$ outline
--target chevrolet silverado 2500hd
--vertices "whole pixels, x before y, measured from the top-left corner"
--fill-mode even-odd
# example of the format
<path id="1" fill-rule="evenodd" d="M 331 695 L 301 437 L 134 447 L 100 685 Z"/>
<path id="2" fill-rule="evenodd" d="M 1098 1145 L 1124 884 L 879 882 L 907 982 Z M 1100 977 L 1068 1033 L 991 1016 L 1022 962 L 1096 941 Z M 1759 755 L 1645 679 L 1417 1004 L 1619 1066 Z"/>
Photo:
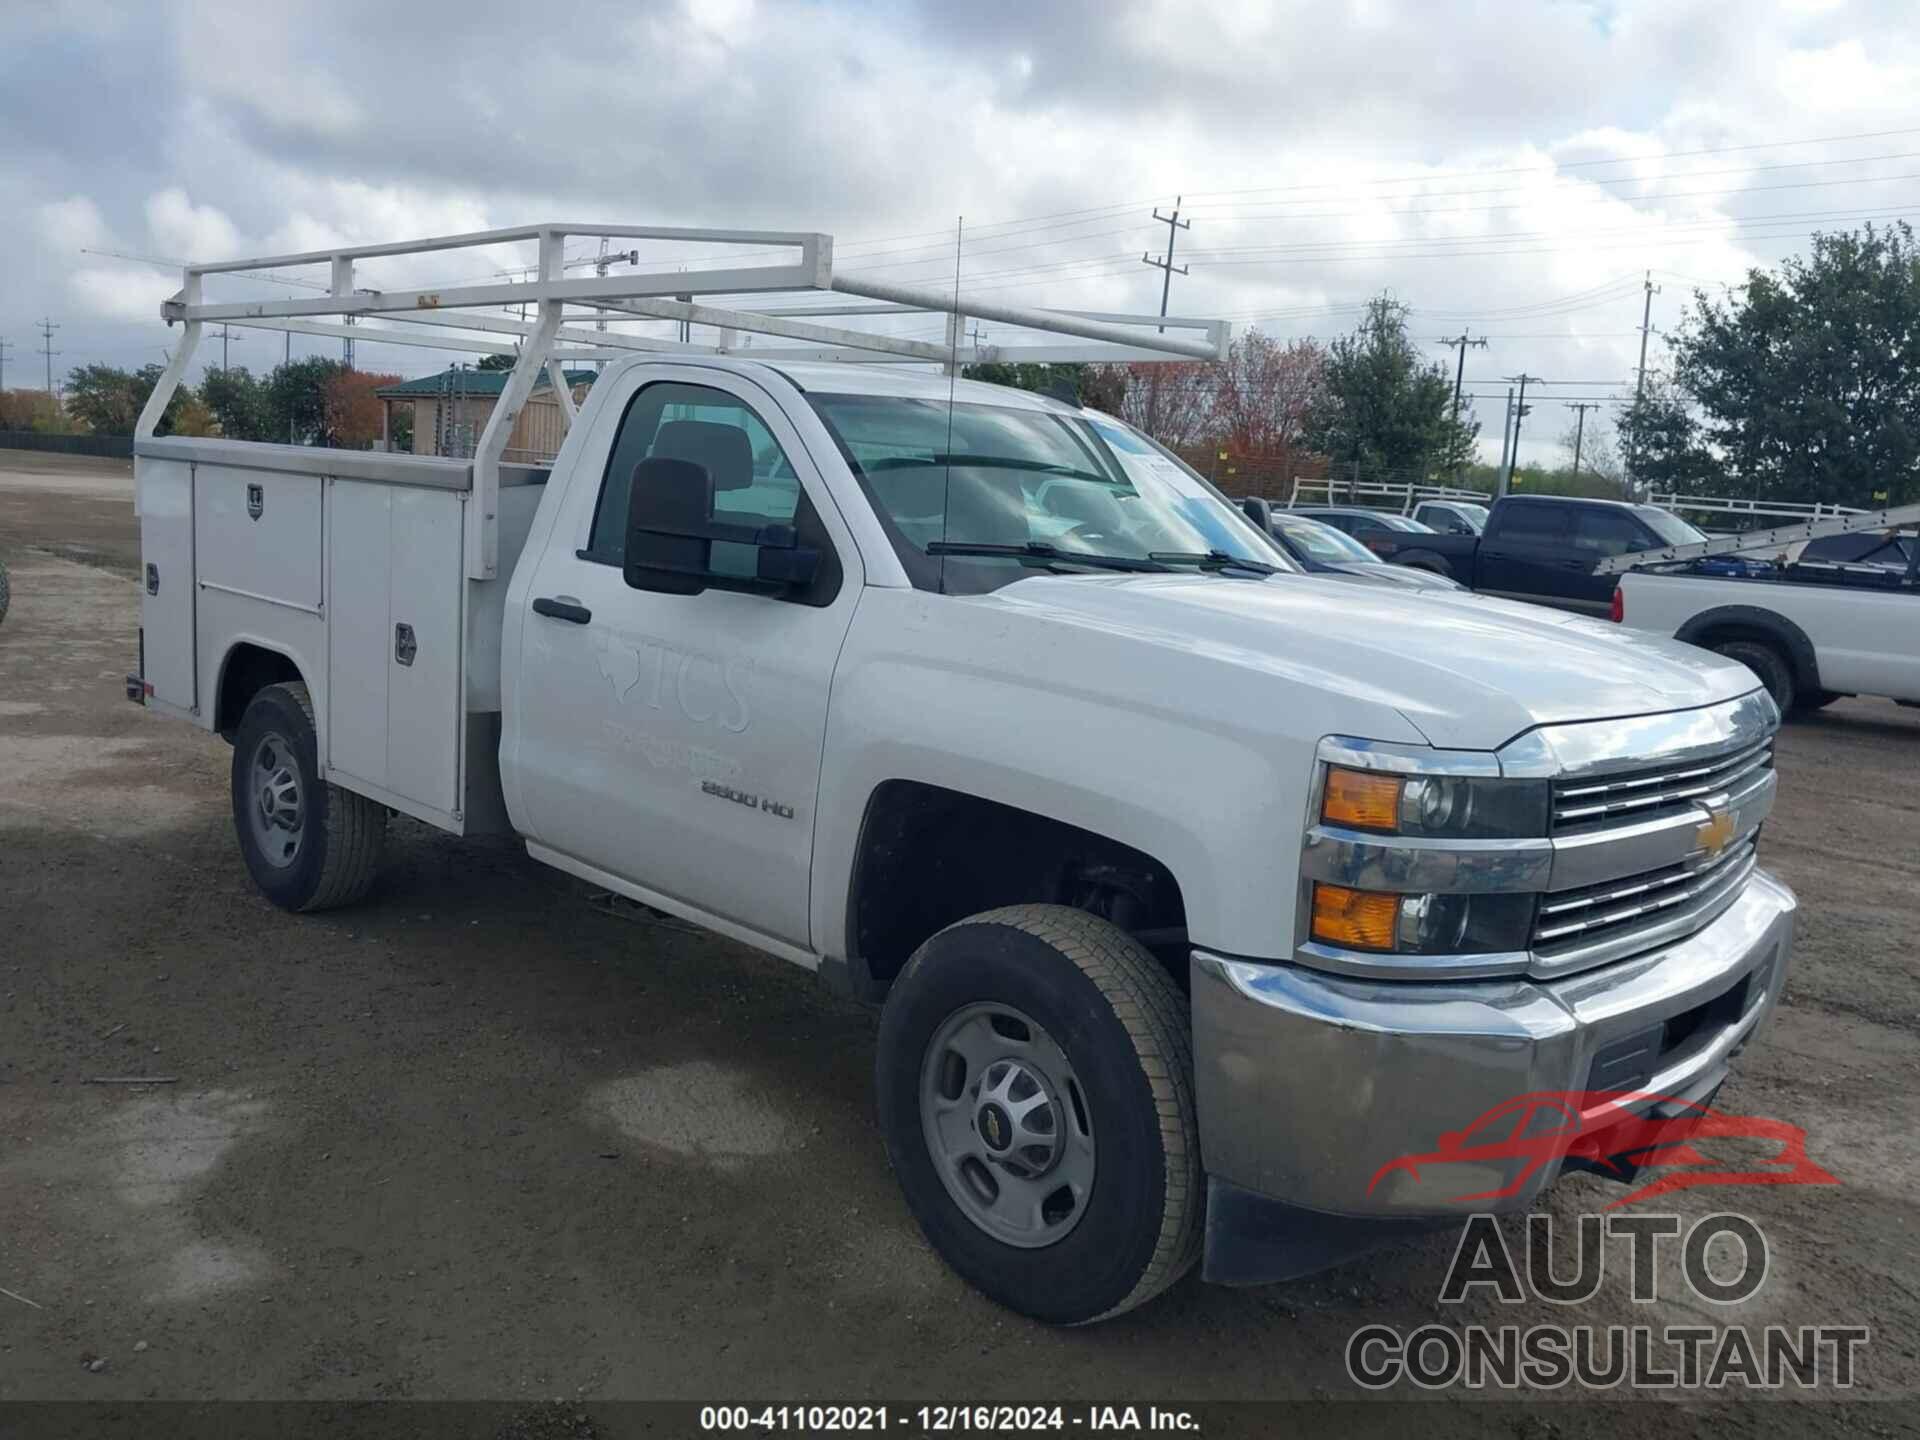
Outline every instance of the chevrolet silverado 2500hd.
<path id="1" fill-rule="evenodd" d="M 533 858 L 801 965 L 879 1005 L 878 1120 L 905 1199 L 942 1257 L 993 1298 L 1049 1322 L 1085 1322 L 1139 1305 L 1189 1270 L 1242 1285 L 1302 1274 L 1404 1230 L 1459 1220 L 1458 1192 L 1503 1189 L 1498 1208 L 1530 1207 L 1559 1165 L 1516 1185 L 1492 1162 L 1439 1190 L 1385 1166 L 1512 1097 L 1543 1091 L 1709 1096 L 1773 1008 L 1785 979 L 1796 904 L 1755 857 L 1774 794 L 1775 707 L 1745 666 L 1672 641 L 1482 597 L 1379 591 L 1298 573 L 1228 501 L 1154 442 L 1111 417 L 1057 400 L 886 364 L 844 364 L 851 351 L 926 363 L 919 345 L 766 318 L 791 347 L 722 354 L 753 316 L 673 300 L 697 275 L 562 278 L 559 227 L 540 227 L 537 283 L 433 290 L 429 318 L 527 296 L 538 311 L 479 455 L 456 460 L 153 435 L 202 322 L 314 324 L 318 301 L 210 303 L 197 268 L 165 313 L 189 327 L 135 444 L 144 569 L 141 666 L 130 695 L 231 739 L 234 828 L 254 883 L 290 910 L 344 904 L 369 892 L 392 810 L 456 832 L 517 831 Z M 615 347 L 548 471 L 497 464 L 512 413 L 559 345 Z M 564 305 L 588 302 L 724 328 L 713 347 L 611 339 L 565 325 Z M 776 236 L 803 253 L 778 279 L 958 316 L 964 302 L 832 274 L 823 237 Z M 420 313 L 419 293 L 355 286 L 353 264 L 382 250 L 333 254 L 334 306 L 367 320 Z M 1115 318 L 983 308 L 987 317 L 1110 344 Z M 1172 345 L 1148 317 L 1139 349 Z M 738 269 L 715 288 L 756 289 Z"/>

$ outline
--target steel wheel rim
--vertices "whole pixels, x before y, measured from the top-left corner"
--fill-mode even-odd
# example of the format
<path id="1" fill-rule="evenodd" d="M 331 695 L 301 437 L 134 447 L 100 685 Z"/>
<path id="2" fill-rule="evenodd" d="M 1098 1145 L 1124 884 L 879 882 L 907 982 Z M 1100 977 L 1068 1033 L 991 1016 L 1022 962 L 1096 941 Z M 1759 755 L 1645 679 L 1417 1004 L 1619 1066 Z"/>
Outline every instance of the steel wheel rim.
<path id="1" fill-rule="evenodd" d="M 1016 1008 L 992 1001 L 963 1006 L 939 1025 L 924 1054 L 919 1090 L 922 1130 L 934 1167 L 952 1200 L 972 1224 L 994 1238 L 1017 1248 L 1036 1249 L 1058 1243 L 1077 1227 L 1090 1201 L 1097 1168 L 1090 1104 L 1064 1051 L 1040 1024 Z"/>
<path id="2" fill-rule="evenodd" d="M 256 852 L 275 869 L 285 869 L 296 862 L 304 837 L 306 814 L 299 772 L 292 744 L 279 732 L 269 732 L 258 741 L 251 756 L 246 807 Z"/>

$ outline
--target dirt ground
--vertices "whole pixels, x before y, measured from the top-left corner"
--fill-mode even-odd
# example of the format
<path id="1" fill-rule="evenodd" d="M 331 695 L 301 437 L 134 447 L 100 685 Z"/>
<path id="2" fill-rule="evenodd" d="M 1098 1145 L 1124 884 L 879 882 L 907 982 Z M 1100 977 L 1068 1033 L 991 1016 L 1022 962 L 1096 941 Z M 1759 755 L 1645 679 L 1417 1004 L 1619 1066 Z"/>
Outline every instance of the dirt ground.
<path id="1" fill-rule="evenodd" d="M 807 974 L 714 937 L 599 913 L 578 886 L 503 843 L 471 845 L 398 820 L 382 887 L 362 908 L 304 918 L 280 913 L 251 890 L 231 839 L 224 743 L 126 704 L 121 680 L 136 656 L 138 546 L 128 466 L 0 451 L 0 555 L 12 569 L 13 609 L 0 628 L 0 1289 L 0 1400 L 451 1399 L 584 1404 L 628 1398 L 1197 1401 L 1354 1398 L 1343 1349 L 1362 1323 L 1411 1328 L 1436 1318 L 1451 1238 L 1409 1243 L 1294 1285 L 1233 1292 L 1188 1280 L 1147 1309 L 1090 1330 L 1049 1331 L 999 1309 L 956 1280 L 924 1245 L 895 1190 L 872 1119 L 873 1013 L 829 995 Z M 1779 1017 L 1720 1096 L 1722 1110 L 1794 1121 L 1840 1186 L 1683 1192 L 1669 1207 L 1689 1216 L 1737 1208 L 1765 1227 L 1772 1265 L 1762 1293 L 1731 1313 L 1671 1294 L 1635 1308 L 1621 1266 L 1577 1319 L 1624 1323 L 1867 1324 L 1857 1395 L 1910 1402 L 1920 1393 L 1920 1134 L 1920 711 L 1847 700 L 1780 737 L 1781 796 L 1763 851 L 1802 901 L 1796 966 Z M 1528 1435 L 1682 1433 L 1702 1418 L 1672 1403 L 1465 1406 L 1424 1404 L 1423 1430 Z M 1745 1433 L 1894 1433 L 1913 1423 L 1910 1403 L 1834 1408 L 1761 1400 L 1728 1417 Z M 1571 1322 L 1552 1306 L 1447 1306 L 1448 1323 Z M 1614 1188 L 1574 1176 L 1550 1197 L 1561 1222 L 1618 1197 Z M 100 1076 L 173 1076 L 164 1087 L 88 1084 Z"/>

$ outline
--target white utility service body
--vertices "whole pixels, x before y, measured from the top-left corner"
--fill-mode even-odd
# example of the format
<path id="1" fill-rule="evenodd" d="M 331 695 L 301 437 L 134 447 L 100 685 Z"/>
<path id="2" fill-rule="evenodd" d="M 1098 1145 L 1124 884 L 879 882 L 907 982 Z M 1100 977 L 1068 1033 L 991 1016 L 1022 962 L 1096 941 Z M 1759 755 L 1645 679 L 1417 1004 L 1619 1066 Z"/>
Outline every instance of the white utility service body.
<path id="1" fill-rule="evenodd" d="M 775 316 L 771 333 L 818 345 L 731 355 L 649 342 L 610 357 L 549 472 L 440 460 L 142 435 L 135 470 L 147 574 L 136 698 L 234 737 L 235 825 L 255 881 L 292 909 L 364 894 L 386 806 L 456 833 L 511 827 L 537 859 L 810 968 L 883 1007 L 876 1083 L 890 1157 L 920 1224 L 951 1264 L 997 1299 L 1048 1320 L 1086 1321 L 1139 1304 L 1204 1256 L 1208 1278 L 1244 1284 L 1307 1272 L 1390 1235 L 1459 1218 L 1451 1196 L 1507 1179 L 1495 1160 L 1433 1184 L 1388 1169 L 1517 1097 L 1552 1093 L 1577 1126 L 1590 1093 L 1641 1093 L 1659 1115 L 1705 1104 L 1786 983 L 1795 902 L 1756 862 L 1773 797 L 1775 708 L 1745 667 L 1701 650 L 1556 612 L 1459 593 L 1378 593 L 1300 573 L 1216 490 L 1131 428 L 1068 402 L 857 358 L 847 334 Z M 548 273 L 503 410 L 564 341 L 563 303 L 612 303 L 609 281 L 557 280 L 557 227 L 535 227 Z M 305 325 L 314 302 L 212 306 L 189 293 L 172 318 Z M 955 359 L 961 304 L 842 279 L 809 261 L 819 285 L 947 314 Z M 1126 317 L 1019 311 L 1015 323 L 1112 344 Z M 1489 1204 L 1524 1209 L 1561 1170 L 1552 1163 Z M 928 354 L 869 336 L 882 360 L 925 363 Z M 1191 355 L 1198 343 L 1145 331 L 1140 347 Z M 690 281 L 672 272 L 622 283 L 654 295 Z M 692 306 L 706 324 L 749 325 L 752 316 Z M 333 300 L 364 311 L 349 272 Z"/>

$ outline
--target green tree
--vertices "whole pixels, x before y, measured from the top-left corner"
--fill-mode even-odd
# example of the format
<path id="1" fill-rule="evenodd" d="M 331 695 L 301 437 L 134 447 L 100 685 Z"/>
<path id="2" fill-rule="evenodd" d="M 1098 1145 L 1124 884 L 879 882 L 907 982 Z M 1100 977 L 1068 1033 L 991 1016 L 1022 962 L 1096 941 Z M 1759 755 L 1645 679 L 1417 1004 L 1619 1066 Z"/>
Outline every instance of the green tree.
<path id="1" fill-rule="evenodd" d="M 518 358 L 517 354 L 494 353 L 482 356 L 474 368 L 480 371 L 503 371 L 512 369 Z"/>
<path id="2" fill-rule="evenodd" d="M 962 376 L 966 378 L 1077 400 L 1080 395 L 1084 374 L 1090 367 L 1080 363 L 1012 362 L 984 362 L 962 366 Z"/>
<path id="3" fill-rule="evenodd" d="M 94 433 L 104 435 L 132 435 L 140 415 L 165 369 L 157 362 L 131 372 L 105 365 L 91 364 L 74 368 L 67 378 L 65 402 L 67 413 Z M 158 426 L 157 433 L 170 433 L 184 408 L 196 400 L 191 387 L 177 387 Z"/>
<path id="4" fill-rule="evenodd" d="M 1670 379 L 1657 379 L 1648 384 L 1641 396 L 1621 409 L 1616 424 L 1618 451 L 1629 491 L 1639 497 L 1658 492 L 1686 494 L 1723 493 L 1734 487 L 1727 477 L 1725 465 L 1708 444 L 1703 426 L 1688 396 Z"/>
<path id="5" fill-rule="evenodd" d="M 1324 362 L 1322 387 L 1306 418 L 1304 438 L 1308 448 L 1328 456 L 1337 467 L 1357 465 L 1366 470 L 1425 475 L 1449 470 L 1471 458 L 1479 423 L 1464 409 L 1460 421 L 1453 419 L 1453 379 L 1440 364 L 1427 362 L 1407 334 L 1408 307 L 1383 294 L 1372 301 L 1354 334 L 1332 342 Z"/>
<path id="6" fill-rule="evenodd" d="M 1920 258 L 1910 226 L 1901 221 L 1889 228 L 1813 235 L 1810 255 L 1786 259 L 1775 271 L 1751 270 L 1742 297 L 1716 301 L 1697 291 L 1690 316 L 1674 343 L 1675 378 L 1700 409 L 1698 441 L 1723 457 L 1737 487 L 1748 497 L 1869 505 L 1875 491 L 1887 491 L 1890 504 L 1920 498 Z"/>
<path id="7" fill-rule="evenodd" d="M 270 438 L 267 401 L 264 385 L 245 367 L 218 368 L 210 366 L 205 372 L 200 389 L 200 397 L 217 421 L 222 435 L 234 439 L 261 440 Z"/>
<path id="8" fill-rule="evenodd" d="M 267 430 L 266 438 L 278 442 L 309 445 L 329 445 L 335 442 L 329 429 L 326 399 L 328 381 L 348 369 L 342 362 L 322 357 L 310 357 L 276 366 L 264 383 Z"/>
<path id="9" fill-rule="evenodd" d="M 71 369 L 65 383 L 64 405 L 69 414 L 95 433 L 105 435 L 127 435 L 132 433 L 138 414 L 138 406 L 135 401 L 135 377 L 129 371 L 102 364 L 87 364 Z"/>

